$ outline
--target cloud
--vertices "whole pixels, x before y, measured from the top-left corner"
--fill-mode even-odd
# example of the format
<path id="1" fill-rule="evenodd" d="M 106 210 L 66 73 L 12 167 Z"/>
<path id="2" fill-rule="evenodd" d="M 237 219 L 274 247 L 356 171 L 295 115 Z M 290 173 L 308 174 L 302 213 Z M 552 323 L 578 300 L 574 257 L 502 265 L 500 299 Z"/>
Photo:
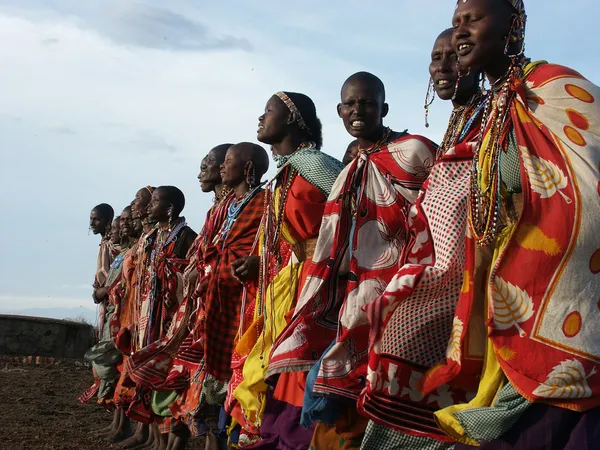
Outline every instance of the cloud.
<path id="1" fill-rule="evenodd" d="M 41 42 L 43 45 L 48 46 L 54 45 L 58 43 L 60 41 L 56 38 L 46 38 L 41 41 Z"/>
<path id="2" fill-rule="evenodd" d="M 230 35 L 215 35 L 211 33 L 206 25 L 188 18 L 183 15 L 164 9 L 136 2 L 119 2 L 108 8 L 104 8 L 104 14 L 84 19 L 99 33 L 107 37 L 117 44 L 137 46 L 153 49 L 180 51 L 237 50 L 250 51 L 254 48 L 248 40 Z"/>
<path id="3" fill-rule="evenodd" d="M 145 131 L 146 132 L 138 132 L 135 138 L 130 141 L 130 144 L 139 149 L 142 153 L 157 152 L 165 152 L 169 154 L 173 154 L 177 152 L 177 148 L 173 145 L 167 142 L 165 138 L 154 133 Z"/>
<path id="4" fill-rule="evenodd" d="M 56 133 L 66 135 L 73 135 L 78 134 L 74 130 L 68 127 L 64 126 L 57 126 L 50 128 L 50 130 Z"/>

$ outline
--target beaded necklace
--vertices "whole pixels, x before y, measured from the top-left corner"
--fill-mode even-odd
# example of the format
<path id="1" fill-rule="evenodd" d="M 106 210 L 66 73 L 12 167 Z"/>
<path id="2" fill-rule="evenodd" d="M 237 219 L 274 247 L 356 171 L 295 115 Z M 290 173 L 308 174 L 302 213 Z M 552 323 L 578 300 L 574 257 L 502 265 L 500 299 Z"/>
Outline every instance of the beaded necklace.
<path id="1" fill-rule="evenodd" d="M 485 100 L 480 133 L 473 162 L 471 173 L 471 180 L 469 222 L 474 239 L 479 247 L 487 246 L 492 242 L 502 227 L 500 216 L 501 204 L 501 181 L 499 161 L 501 152 L 512 123 L 510 119 L 510 106 L 515 96 L 515 92 L 510 88 L 523 74 L 524 59 L 512 63 L 505 77 L 497 82 Z M 482 189 L 483 179 L 487 179 L 487 186 Z M 483 159 L 490 162 L 486 165 L 480 166 Z"/>
<path id="2" fill-rule="evenodd" d="M 227 217 L 219 233 L 215 236 L 214 243 L 220 242 L 224 243 L 228 236 L 231 229 L 245 205 L 253 198 L 255 194 L 263 185 L 263 182 L 251 190 L 246 192 L 242 197 L 232 202 L 227 211 Z"/>
<path id="3" fill-rule="evenodd" d="M 359 153 L 369 154 L 373 152 L 378 150 L 383 145 L 387 143 L 393 131 L 388 127 L 384 127 L 383 134 L 381 138 L 373 144 L 365 149 L 360 148 L 358 149 Z"/>
<path id="4" fill-rule="evenodd" d="M 471 130 L 477 118 L 485 106 L 481 92 L 478 90 L 471 98 L 466 105 L 453 109 L 446 132 L 440 145 L 440 155 L 444 154 L 446 151 L 462 141 L 468 134 Z"/>
<path id="5" fill-rule="evenodd" d="M 260 251 L 260 262 L 258 290 L 257 296 L 259 300 L 255 314 L 259 316 L 266 313 L 266 301 L 265 297 L 269 281 L 273 272 L 279 273 L 284 262 L 282 251 L 281 232 L 283 225 L 286 205 L 290 190 L 298 171 L 289 164 L 289 157 L 275 157 L 280 172 L 267 186 L 264 198 L 263 220 L 261 226 L 263 236 Z M 274 193 L 281 176 L 281 191 L 276 212 L 275 210 Z M 314 142 L 305 142 L 299 145 L 296 151 L 315 147 Z M 266 346 L 264 332 L 261 353 L 259 358 L 262 362 L 261 366 L 264 367 L 264 353 Z M 274 332 L 275 320 L 268 320 L 266 316 L 263 327 L 271 326 L 271 331 Z M 270 297 L 271 311 L 275 311 L 274 305 L 275 301 L 273 290 L 271 288 Z M 270 261 L 275 262 L 275 267 L 270 267 Z M 256 332 L 260 334 L 258 327 Z"/>

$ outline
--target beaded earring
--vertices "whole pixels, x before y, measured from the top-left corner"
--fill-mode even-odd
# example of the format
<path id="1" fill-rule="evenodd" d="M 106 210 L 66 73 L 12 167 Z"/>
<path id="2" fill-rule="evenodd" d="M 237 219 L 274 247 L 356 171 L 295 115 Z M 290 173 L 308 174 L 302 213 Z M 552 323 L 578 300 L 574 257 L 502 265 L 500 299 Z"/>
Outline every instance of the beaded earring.
<path id="1" fill-rule="evenodd" d="M 167 213 L 168 215 L 168 228 L 169 234 L 172 230 L 172 222 L 173 210 L 173 206 L 170 206 Z"/>
<path id="2" fill-rule="evenodd" d="M 256 185 L 256 179 L 254 166 L 252 162 L 251 161 L 249 167 L 247 170 L 246 177 L 246 181 L 249 187 L 252 188 Z"/>
<path id="3" fill-rule="evenodd" d="M 525 50 L 525 39 L 526 15 L 515 15 L 512 20 L 510 30 L 507 36 L 504 50 L 504 54 L 510 58 L 514 58 L 523 55 Z M 522 43 L 517 53 L 513 54 L 509 54 L 511 45 L 518 42 Z"/>
<path id="4" fill-rule="evenodd" d="M 431 76 L 430 78 L 426 94 L 424 107 L 425 111 L 425 127 L 428 128 L 429 126 L 428 118 L 429 112 L 429 108 L 435 99 L 435 95 L 434 82 Z"/>

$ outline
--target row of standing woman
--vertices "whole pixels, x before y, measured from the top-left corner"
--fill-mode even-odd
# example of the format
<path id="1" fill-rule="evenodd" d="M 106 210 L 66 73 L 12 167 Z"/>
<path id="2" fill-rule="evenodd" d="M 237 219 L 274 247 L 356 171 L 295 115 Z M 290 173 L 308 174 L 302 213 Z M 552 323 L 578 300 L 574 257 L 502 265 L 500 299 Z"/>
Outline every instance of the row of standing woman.
<path id="1" fill-rule="evenodd" d="M 98 279 L 95 297 L 106 305 L 105 334 L 90 354 L 104 402 L 118 407 L 110 436 L 123 437 L 129 416 L 141 423 L 123 447 L 183 449 L 189 434 L 209 436 L 206 448 L 299 449 L 462 449 L 477 446 L 488 449 L 591 449 L 599 434 L 600 375 L 596 367 L 600 360 L 600 235 L 595 224 L 600 216 L 600 89 L 573 70 L 544 62 L 532 62 L 524 56 L 526 16 L 522 0 L 459 0 L 451 28 L 437 38 L 432 52 L 426 113 L 436 95 L 455 106 L 440 147 L 424 137 L 395 131 L 382 124 L 388 110 L 383 82 L 369 72 L 354 73 L 342 86 L 338 115 L 355 142 L 348 148 L 346 166 L 321 151 L 321 127 L 313 102 L 303 94 L 279 92 L 269 100 L 259 122 L 257 140 L 271 147 L 278 172 L 269 183 L 260 182 L 270 163 L 263 147 L 249 143 L 215 146 L 203 161 L 200 179 L 204 192 L 215 191 L 215 201 L 197 238 L 182 219 L 183 194 L 171 186 L 140 189 L 130 211 L 145 227 L 138 239 L 125 222 L 122 232 L 134 247 L 120 250 L 104 280 Z M 109 254 L 104 240 L 100 259 Z"/>

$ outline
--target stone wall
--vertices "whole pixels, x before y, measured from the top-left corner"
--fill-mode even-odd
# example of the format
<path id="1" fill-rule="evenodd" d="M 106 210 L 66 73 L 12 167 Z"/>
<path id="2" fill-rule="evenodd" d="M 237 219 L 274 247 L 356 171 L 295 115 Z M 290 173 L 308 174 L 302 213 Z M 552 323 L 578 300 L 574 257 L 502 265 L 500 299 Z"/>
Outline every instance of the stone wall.
<path id="1" fill-rule="evenodd" d="M 94 328 L 88 324 L 55 319 L 8 315 L 0 315 L 0 354 L 20 356 L 40 356 L 62 358 L 82 358 L 87 349 L 92 345 L 95 338 Z"/>

